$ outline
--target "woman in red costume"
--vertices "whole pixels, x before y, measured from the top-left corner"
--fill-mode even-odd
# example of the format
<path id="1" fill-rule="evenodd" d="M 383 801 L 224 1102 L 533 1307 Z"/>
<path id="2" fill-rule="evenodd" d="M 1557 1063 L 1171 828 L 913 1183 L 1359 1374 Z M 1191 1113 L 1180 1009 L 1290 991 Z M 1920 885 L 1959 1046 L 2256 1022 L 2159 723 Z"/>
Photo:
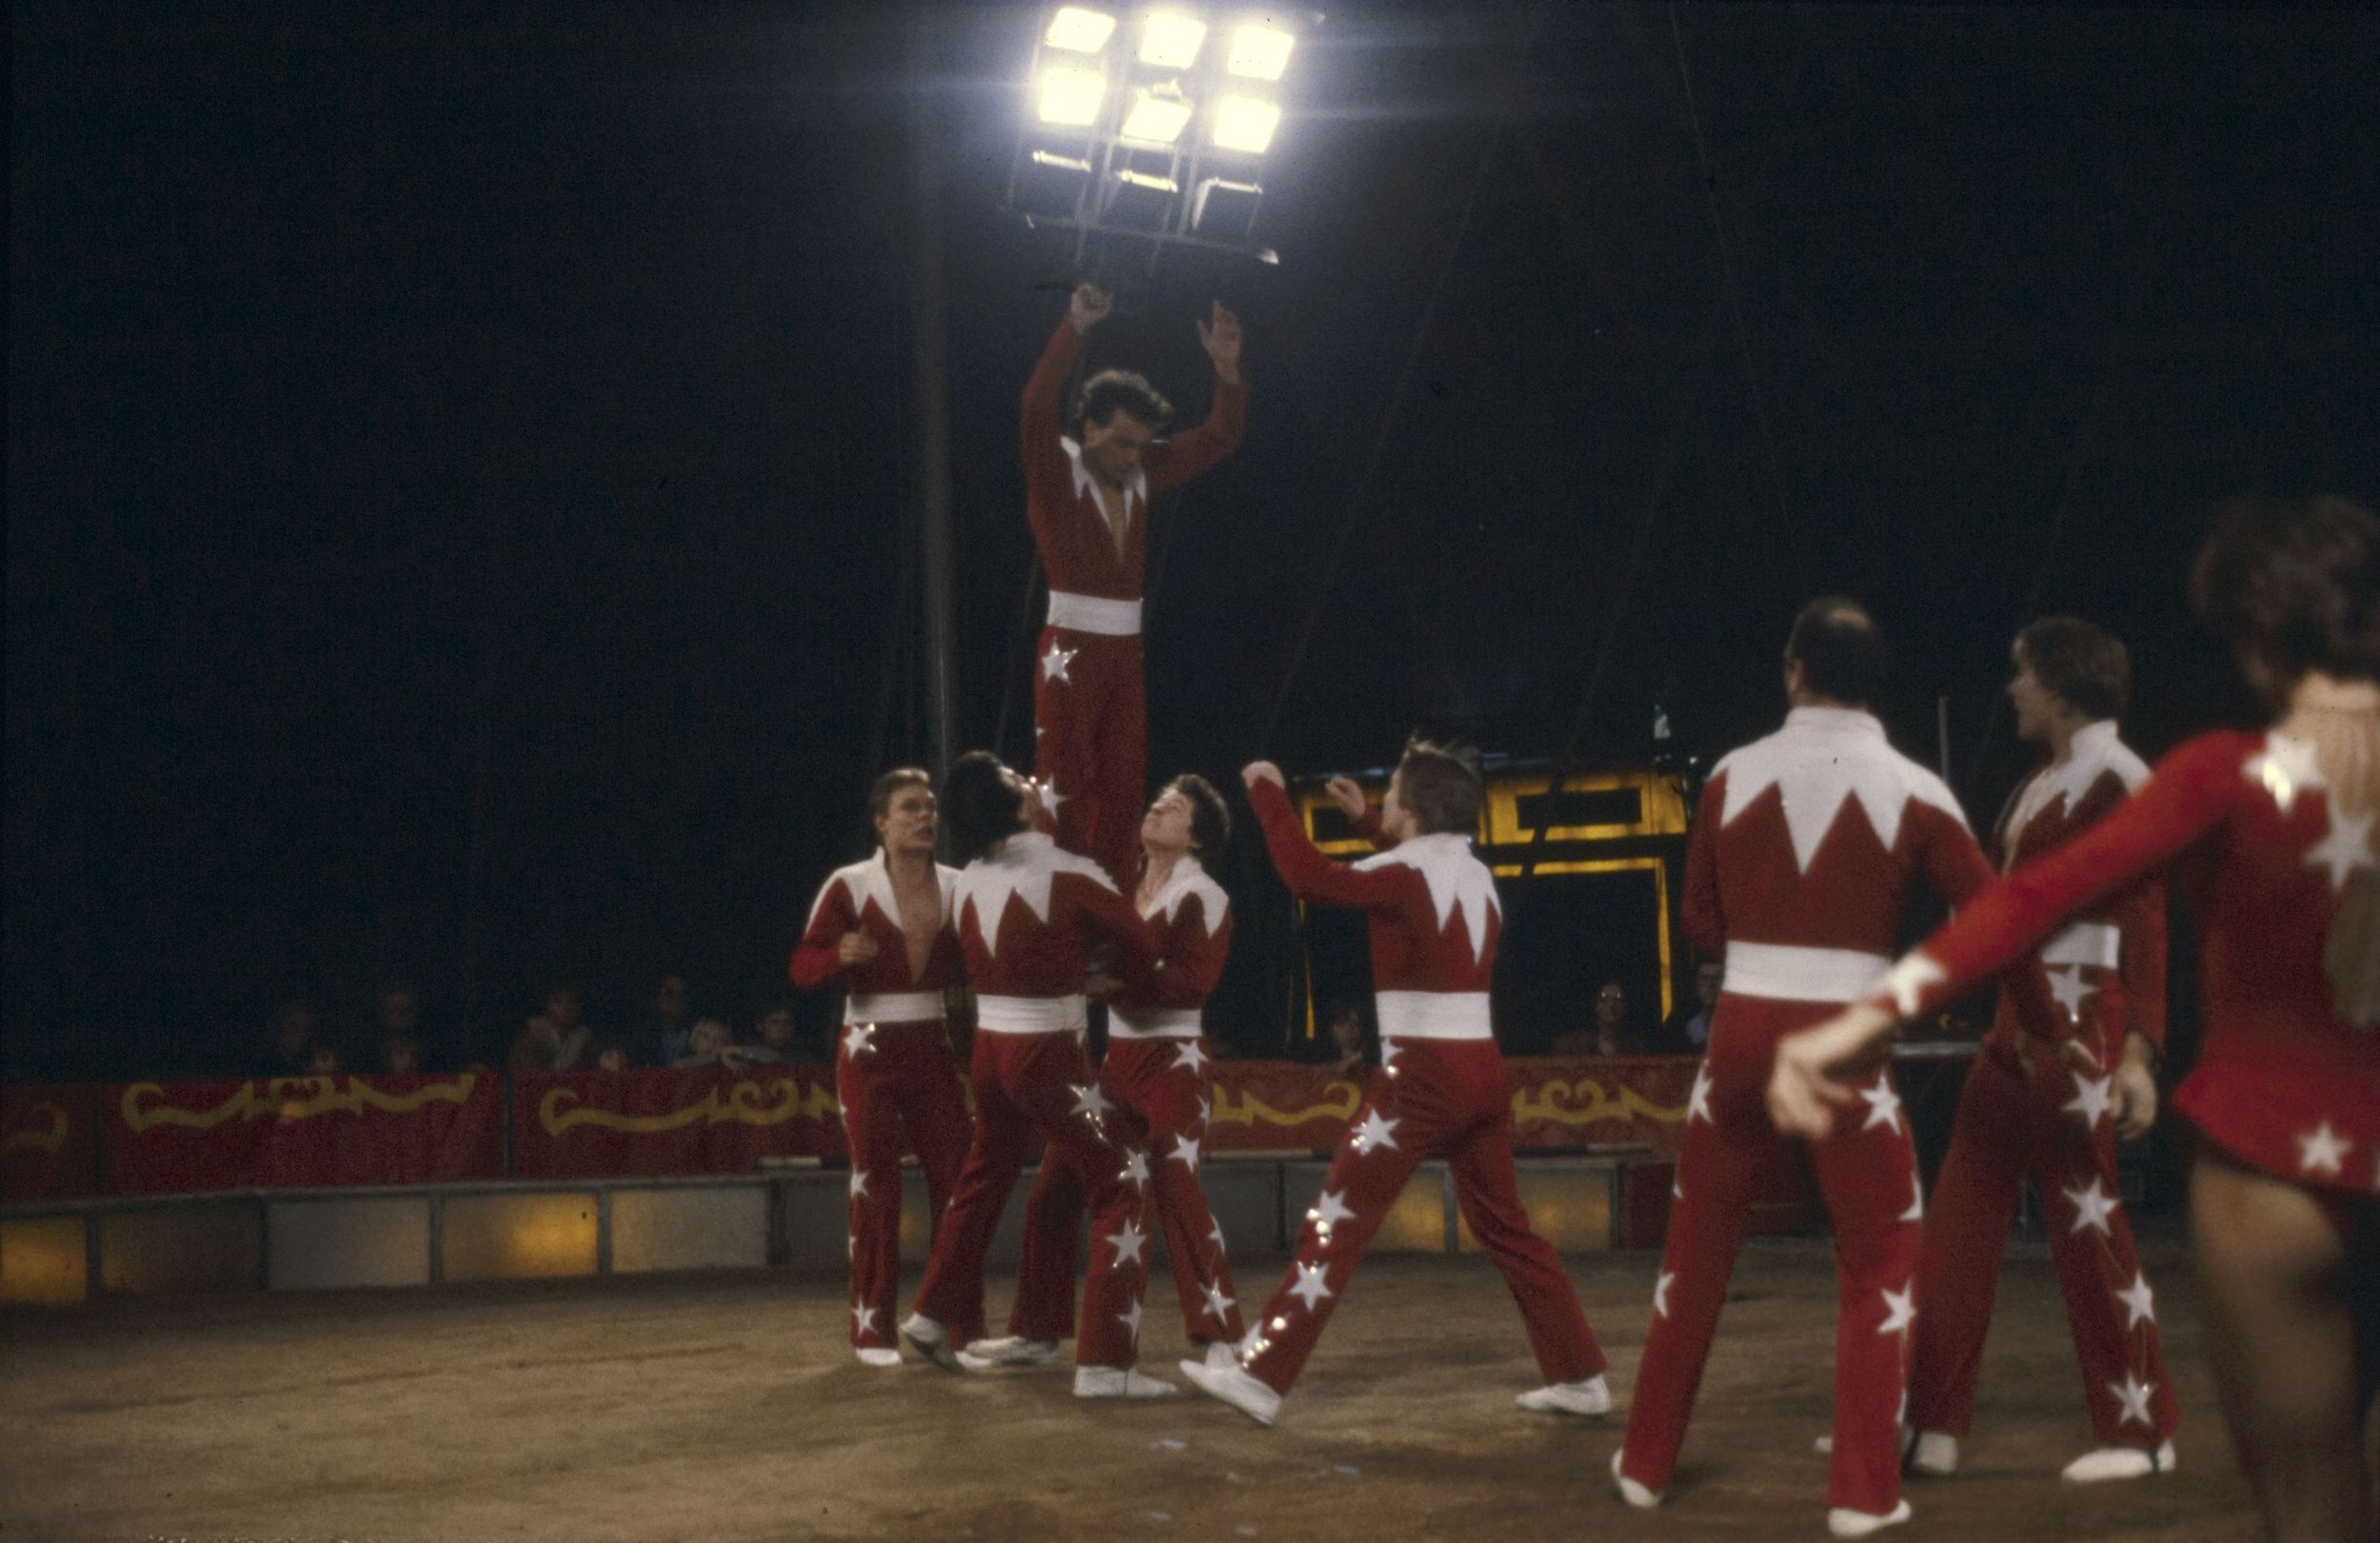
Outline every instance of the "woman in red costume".
<path id="1" fill-rule="evenodd" d="M 2231 640 L 2243 676 L 2276 710 L 2267 733 L 2209 732 L 2172 750 L 2131 801 L 2080 839 L 1996 882 L 1894 968 L 1876 996 L 1780 1044 L 1768 1100 L 1781 1129 L 1813 1133 L 1857 1095 L 1840 1074 L 1875 1057 L 1896 1020 L 1924 1014 L 1988 977 L 2092 900 L 2169 863 L 2200 928 L 2203 1036 L 2197 1065 L 2172 1100 L 2199 1135 L 2191 1186 L 2193 1252 L 2224 1412 L 2271 1538 L 2347 1542 L 2375 1537 L 2374 1485 L 2360 1436 L 2380 1378 L 2380 519 L 2342 498 L 2318 498 L 2302 505 L 2237 504 L 2221 517 L 2194 566 L 2192 596 L 2202 616 Z M 2115 1395 L 2144 1405 L 2155 1390 L 2134 1386 Z"/>

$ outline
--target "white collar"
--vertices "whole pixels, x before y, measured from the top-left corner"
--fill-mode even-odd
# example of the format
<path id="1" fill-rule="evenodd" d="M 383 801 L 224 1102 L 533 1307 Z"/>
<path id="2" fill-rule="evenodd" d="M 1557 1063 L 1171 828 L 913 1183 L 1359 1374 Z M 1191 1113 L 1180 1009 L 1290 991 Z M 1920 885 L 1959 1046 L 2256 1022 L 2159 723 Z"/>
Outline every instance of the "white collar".
<path id="1" fill-rule="evenodd" d="M 1793 706 L 1786 717 L 1787 727 L 1808 731 L 1864 734 L 1880 740 L 1885 737 L 1881 722 L 1866 708 L 1819 705 Z"/>
<path id="2" fill-rule="evenodd" d="M 1094 496 L 1096 480 L 1087 467 L 1080 443 L 1072 438 L 1061 437 L 1060 443 L 1070 459 L 1075 493 L 1078 499 L 1087 495 Z M 1128 520 L 1136 497 L 1143 505 L 1147 502 L 1145 466 L 1135 465 L 1123 483 L 1124 507 Z"/>

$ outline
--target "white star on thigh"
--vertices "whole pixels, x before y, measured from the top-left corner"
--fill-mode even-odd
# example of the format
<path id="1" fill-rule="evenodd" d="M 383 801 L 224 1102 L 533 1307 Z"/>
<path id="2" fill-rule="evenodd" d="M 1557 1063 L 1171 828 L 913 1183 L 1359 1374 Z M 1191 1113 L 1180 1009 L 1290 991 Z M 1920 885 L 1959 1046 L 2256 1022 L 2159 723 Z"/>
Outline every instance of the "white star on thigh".
<path id="1" fill-rule="evenodd" d="M 1713 1084 L 1706 1065 L 1698 1066 L 1689 1101 L 1687 1122 L 1691 1124 L 1697 1118 L 1707 1122 L 1716 1122 L 1708 1101 Z"/>
<path id="2" fill-rule="evenodd" d="M 2145 1273 L 2136 1271 L 2134 1282 L 2128 1288 L 2117 1291 L 2112 1294 L 2124 1303 L 2128 1311 L 2127 1331 L 2145 1321 L 2154 1324 L 2153 1298 L 2152 1291 L 2145 1279 Z"/>
<path id="3" fill-rule="evenodd" d="M 1185 1136 L 1179 1136 L 1175 1150 L 1167 1156 L 1167 1160 L 1182 1162 L 1191 1174 L 1197 1174 L 1200 1161 L 1200 1142 Z"/>
<path id="4" fill-rule="evenodd" d="M 1187 1069 L 1194 1073 L 1201 1071 L 1209 1059 L 1198 1039 L 1188 1039 L 1180 1043 L 1176 1050 L 1175 1058 L 1169 1069 Z"/>
<path id="5" fill-rule="evenodd" d="M 879 1333 L 876 1322 L 878 1312 L 876 1308 L 855 1303 L 851 1310 L 856 1333 L 863 1335 Z"/>
<path id="6" fill-rule="evenodd" d="M 1118 1320 L 1127 1327 L 1132 1343 L 1137 1345 L 1137 1341 L 1142 1316 L 1142 1303 L 1136 1299 L 1131 1302 L 1127 1311 L 1116 1315 Z"/>
<path id="7" fill-rule="evenodd" d="M 1881 1126 L 1897 1133 L 1901 1129 L 1899 1114 L 1902 1104 L 1893 1087 L 1888 1068 L 1879 1071 L 1874 1086 L 1858 1089 L 1859 1097 L 1871 1106 L 1861 1128 L 1862 1132 Z"/>
<path id="8" fill-rule="evenodd" d="M 1675 1272 L 1660 1272 L 1657 1276 L 1653 1298 L 1653 1309 L 1656 1316 L 1666 1318 L 1669 1315 L 1667 1294 L 1675 1278 Z"/>
<path id="9" fill-rule="evenodd" d="M 872 1037 L 875 1025 L 871 1023 L 854 1023 L 847 1027 L 843 1042 L 846 1055 L 854 1058 L 874 1051 Z"/>
<path id="10" fill-rule="evenodd" d="M 1137 1188 L 1144 1189 L 1149 1182 L 1151 1172 L 1145 1152 L 1136 1147 L 1128 1150 L 1125 1165 L 1120 1176 L 1121 1179 L 1132 1184 Z"/>
<path id="11" fill-rule="evenodd" d="M 2326 1118 L 2314 1131 L 2295 1137 L 2301 1150 L 2300 1172 L 2309 1176 L 2318 1173 L 2338 1177 L 2342 1175 L 2344 1158 L 2353 1144 L 2351 1140 L 2338 1137 Z"/>
<path id="12" fill-rule="evenodd" d="M 2096 989 L 2084 979 L 2080 966 L 2070 965 L 2045 968 L 2044 973 L 2051 994 L 2059 1004 L 2070 1022 L 2079 1021 L 2081 1002 Z"/>
<path id="13" fill-rule="evenodd" d="M 1076 1104 L 1071 1114 L 1086 1116 L 1096 1120 L 1114 1107 L 1096 1080 L 1086 1085 L 1069 1085 L 1069 1091 L 1075 1097 Z"/>
<path id="14" fill-rule="evenodd" d="M 1120 1232 L 1107 1237 L 1115 1255 L 1111 1267 L 1120 1268 L 1128 1261 L 1137 1264 L 1144 1262 L 1142 1254 L 1147 1238 L 1134 1220 L 1127 1219 Z"/>
<path id="15" fill-rule="evenodd" d="M 869 1176 L 866 1170 L 853 1168 L 848 1179 L 848 1196 L 855 1199 L 868 1197 L 867 1183 Z"/>
<path id="16" fill-rule="evenodd" d="M 1219 1283 L 1211 1282 L 1204 1287 L 1203 1293 L 1211 1318 L 1220 1325 L 1223 1322 L 1229 1310 L 1237 1305 L 1235 1298 L 1225 1294 Z"/>
<path id="17" fill-rule="evenodd" d="M 1308 1219 L 1314 1221 L 1325 1232 L 1339 1221 L 1354 1219 L 1356 1213 L 1343 1202 L 1343 1192 L 1325 1192 L 1320 1195 L 1315 1207 L 1307 1213 Z"/>
<path id="18" fill-rule="evenodd" d="M 1211 1219 L 1211 1229 L 1208 1236 L 1220 1253 L 1226 1248 L 1225 1237 L 1219 1219 Z"/>
<path id="19" fill-rule="evenodd" d="M 1880 1335 L 1905 1332 L 1914 1320 L 1914 1294 L 1913 1281 L 1900 1292 L 1895 1293 L 1888 1289 L 1881 1292 L 1887 1315 L 1877 1331 Z"/>
<path id="20" fill-rule="evenodd" d="M 1043 682 L 1055 681 L 1064 683 L 1071 683 L 1067 668 L 1080 650 L 1061 649 L 1054 641 L 1040 660 Z"/>
<path id="21" fill-rule="evenodd" d="M 1367 1113 L 1366 1118 L 1351 1137 L 1352 1144 L 1358 1156 L 1365 1156 L 1377 1148 L 1398 1148 L 1392 1133 L 1398 1121 L 1394 1119 L 1383 1119 L 1375 1107 Z"/>
<path id="22" fill-rule="evenodd" d="M 2112 1075 L 2092 1079 L 2076 1070 L 2071 1074 L 2075 1087 L 2075 1098 L 2061 1106 L 2061 1112 L 2073 1114 L 2082 1120 L 2087 1130 L 2093 1129 L 2100 1118 L 2108 1115 L 2112 1108 Z"/>
<path id="23" fill-rule="evenodd" d="M 1335 1295 L 1324 1281 L 1326 1266 L 1319 1264 L 1310 1265 L 1300 1262 L 1296 1265 L 1298 1279 L 1287 1294 L 1301 1298 L 1310 1314 L 1315 1310 L 1319 1300 Z"/>
<path id="24" fill-rule="evenodd" d="M 2123 1405 L 2118 1425 L 2135 1420 L 2153 1431 L 2154 1425 L 2149 1411 L 2149 1400 L 2155 1387 L 2154 1383 L 2142 1380 L 2128 1370 L 2124 1383 L 2107 1383 L 2107 1388 Z"/>
<path id="25" fill-rule="evenodd" d="M 2112 1236 L 2108 1218 L 2120 1205 L 2119 1197 L 2104 1192 L 2099 1178 L 2094 1175 L 2086 1188 L 2062 1190 L 2063 1195 L 2076 1209 L 2077 1214 L 2069 1231 L 2077 1234 L 2087 1228 L 2094 1229 L 2104 1236 Z"/>

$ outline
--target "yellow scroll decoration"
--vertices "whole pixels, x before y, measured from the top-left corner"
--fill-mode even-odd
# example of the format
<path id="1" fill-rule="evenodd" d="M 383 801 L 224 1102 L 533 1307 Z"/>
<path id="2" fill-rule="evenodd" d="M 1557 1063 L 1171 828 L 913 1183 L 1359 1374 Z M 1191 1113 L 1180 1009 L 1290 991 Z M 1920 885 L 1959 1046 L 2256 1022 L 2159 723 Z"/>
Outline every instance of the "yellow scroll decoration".
<path id="1" fill-rule="evenodd" d="M 119 1105 L 123 1121 L 135 1135 L 162 1125 L 204 1131 L 235 1119 L 249 1120 L 270 1118 L 288 1124 L 332 1113 L 361 1113 L 370 1110 L 409 1115 L 434 1101 L 461 1105 L 468 1100 L 478 1078 L 477 1074 L 464 1074 L 454 1078 L 432 1081 L 401 1096 L 386 1093 L 364 1078 L 313 1077 L 274 1078 L 243 1083 L 237 1092 L 211 1110 L 188 1110 L 163 1103 L 150 1106 L 144 1100 L 168 1097 L 164 1087 L 151 1081 L 127 1086 Z"/>
<path id="2" fill-rule="evenodd" d="M 1349 1120 L 1360 1106 L 1363 1093 L 1356 1083 L 1340 1080 L 1326 1085 L 1331 1097 L 1327 1101 L 1286 1112 L 1274 1109 L 1251 1092 L 1235 1095 L 1220 1083 L 1212 1085 L 1213 1099 L 1209 1124 L 1234 1124 L 1255 1126 L 1259 1121 L 1290 1128 L 1319 1119 Z"/>
<path id="3" fill-rule="evenodd" d="M 1664 1123 L 1676 1123 L 1686 1118 L 1686 1104 L 1666 1107 L 1653 1103 L 1626 1082 L 1618 1083 L 1616 1098 L 1607 1093 L 1605 1084 L 1590 1077 L 1566 1083 L 1557 1078 L 1547 1079 L 1533 1093 L 1515 1093 L 1512 1108 L 1516 1120 L 1537 1119 L 1579 1127 L 1604 1120 L 1623 1120 L 1639 1116 Z"/>
<path id="4" fill-rule="evenodd" d="M 26 1112 L 34 1118 L 47 1114 L 50 1122 L 46 1131 L 25 1126 L 8 1133 L 0 1141 L 0 1157 L 22 1151 L 32 1151 L 54 1154 L 63 1146 L 69 1128 L 69 1118 L 65 1111 L 54 1104 L 40 1103 Z"/>
<path id="5" fill-rule="evenodd" d="M 738 1123 L 767 1127 L 804 1118 L 824 1118 L 838 1115 L 840 1106 L 832 1091 L 822 1081 L 813 1084 L 806 1096 L 793 1078 L 780 1078 L 772 1080 L 740 1079 L 724 1086 L 713 1086 L 700 1101 L 658 1115 L 631 1116 L 598 1107 L 563 1108 L 564 1100 L 578 1100 L 579 1090 L 566 1085 L 552 1087 L 540 1101 L 538 1119 L 548 1136 L 558 1136 L 578 1125 L 640 1134 L 663 1133 L 700 1123 Z"/>

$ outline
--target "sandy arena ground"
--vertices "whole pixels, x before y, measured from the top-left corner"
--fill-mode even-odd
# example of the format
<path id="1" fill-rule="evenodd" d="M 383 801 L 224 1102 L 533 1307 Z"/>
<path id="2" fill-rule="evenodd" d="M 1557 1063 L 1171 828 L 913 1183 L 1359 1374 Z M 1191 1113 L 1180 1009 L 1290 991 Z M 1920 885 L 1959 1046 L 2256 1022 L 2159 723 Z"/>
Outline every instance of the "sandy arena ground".
<path id="1" fill-rule="evenodd" d="M 1623 1417 L 1583 1422 L 1523 1414 L 1510 1400 L 1535 1381 L 1511 1300 L 1483 1258 L 1371 1259 L 1273 1432 L 1197 1395 L 1143 1405 L 1077 1403 L 1062 1371 L 953 1377 L 915 1362 L 892 1373 L 861 1368 L 843 1348 L 844 1296 L 836 1283 L 743 1276 L 140 1302 L 6 1317 L 0 1538 L 330 1540 L 1183 1539 L 1262 1540 L 1823 1538 L 1824 1461 L 1810 1447 L 1827 1423 L 1833 1276 L 1824 1244 L 1795 1240 L 1748 1245 L 1670 1504 L 1649 1514 L 1620 1505 L 1606 1474 Z M 2005 1274 L 1976 1434 L 1958 1478 L 1912 1482 L 1913 1539 L 2232 1540 L 2257 1534 L 2214 1405 L 2191 1284 L 2176 1246 L 2152 1244 L 2149 1265 L 2185 1412 L 2178 1474 L 2086 1490 L 2061 1486 L 2056 1471 L 2090 1443 L 2053 1276 L 2041 1248 L 2020 1249 Z M 1626 1400 L 1642 1340 L 1656 1258 L 1630 1253 L 1574 1258 L 1570 1266 Z M 1143 1366 L 1170 1376 L 1182 1344 L 1169 1279 L 1153 1291 Z M 1242 1291 L 1270 1285 L 1278 1266 L 1250 1261 Z"/>

